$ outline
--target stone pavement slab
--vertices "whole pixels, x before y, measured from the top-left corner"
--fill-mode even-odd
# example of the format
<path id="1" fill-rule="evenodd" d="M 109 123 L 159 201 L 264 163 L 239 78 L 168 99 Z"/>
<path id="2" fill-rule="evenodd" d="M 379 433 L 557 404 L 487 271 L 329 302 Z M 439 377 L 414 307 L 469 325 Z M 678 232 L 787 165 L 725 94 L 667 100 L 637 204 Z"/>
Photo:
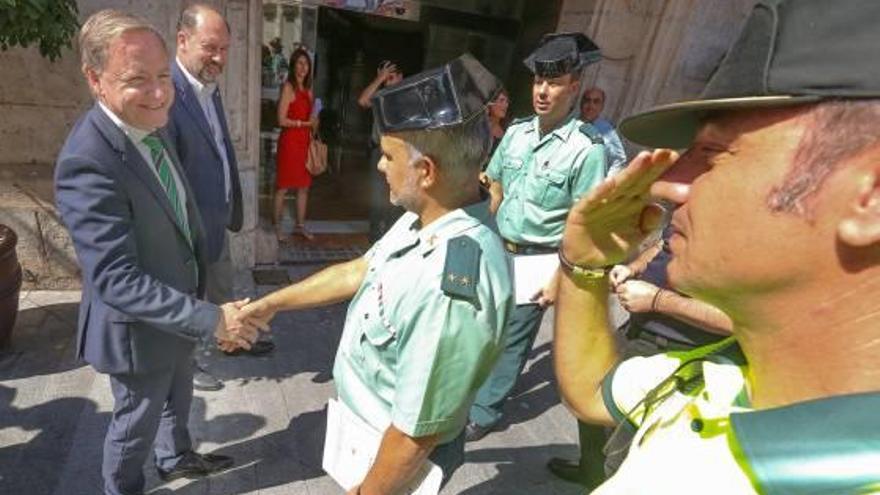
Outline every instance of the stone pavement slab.
<path id="1" fill-rule="evenodd" d="M 146 469 L 148 493 L 189 495 L 278 494 L 338 495 L 344 493 L 321 469 L 326 400 L 334 395 L 331 371 L 347 305 L 339 305 L 279 315 L 272 325 L 276 351 L 268 357 L 226 357 L 211 353 L 207 358 L 210 370 L 226 382 L 219 392 L 195 392 L 190 427 L 199 452 L 215 451 L 236 457 L 236 468 L 207 479 L 161 483 L 148 461 Z M 81 495 L 101 493 L 100 465 L 102 441 L 113 405 L 107 378 L 73 359 L 79 292 L 24 292 L 11 350 L 0 351 L 0 493 L 38 495 Z M 514 399 L 508 403 L 507 418 L 499 430 L 474 444 L 468 444 L 467 463 L 456 472 L 443 494 L 581 494 L 579 487 L 554 479 L 543 466 L 554 455 L 575 455 L 576 423 L 559 402 L 552 376 L 550 349 L 551 317 L 548 313 Z M 247 285 L 248 276 L 237 277 L 236 288 L 243 296 L 258 296 L 277 287 Z M 298 280 L 321 268 L 316 265 L 287 266 L 291 280 Z"/>

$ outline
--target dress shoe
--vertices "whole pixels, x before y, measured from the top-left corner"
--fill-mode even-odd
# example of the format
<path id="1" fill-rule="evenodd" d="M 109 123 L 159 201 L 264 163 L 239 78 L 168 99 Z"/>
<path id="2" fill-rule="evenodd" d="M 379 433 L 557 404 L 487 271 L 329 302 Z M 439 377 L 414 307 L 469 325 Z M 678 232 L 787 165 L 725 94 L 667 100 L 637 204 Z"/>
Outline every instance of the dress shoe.
<path id="1" fill-rule="evenodd" d="M 585 486 L 589 486 L 596 487 L 602 480 L 602 474 L 599 480 L 594 479 L 596 476 L 585 467 L 581 466 L 580 462 L 574 460 L 555 457 L 550 459 L 547 464 L 547 468 L 557 477 L 567 481 Z"/>
<path id="2" fill-rule="evenodd" d="M 193 389 L 201 391 L 217 391 L 225 387 L 222 381 L 202 369 L 196 368 L 193 375 Z"/>
<path id="3" fill-rule="evenodd" d="M 247 355 L 257 357 L 266 355 L 272 352 L 275 348 L 274 342 L 268 341 L 260 341 L 258 340 L 252 344 L 251 349 L 238 348 L 230 352 L 224 351 L 222 352 L 228 356 L 234 356 Z"/>
<path id="4" fill-rule="evenodd" d="M 483 426 L 469 420 L 465 428 L 465 442 L 475 442 L 480 440 L 493 430 L 494 425 L 487 426 Z"/>
<path id="5" fill-rule="evenodd" d="M 200 454 L 193 451 L 187 451 L 173 468 L 167 471 L 159 468 L 157 470 L 159 477 L 165 482 L 184 477 L 189 478 L 194 478 L 201 477 L 227 469 L 233 465 L 233 459 L 228 456 L 212 454 Z"/>

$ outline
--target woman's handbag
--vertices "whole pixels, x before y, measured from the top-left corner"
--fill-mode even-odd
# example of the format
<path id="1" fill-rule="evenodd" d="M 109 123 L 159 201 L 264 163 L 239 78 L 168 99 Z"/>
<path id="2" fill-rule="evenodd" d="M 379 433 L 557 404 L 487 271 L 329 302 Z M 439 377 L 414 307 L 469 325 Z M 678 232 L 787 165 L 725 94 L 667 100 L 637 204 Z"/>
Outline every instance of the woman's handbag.
<path id="1" fill-rule="evenodd" d="M 325 172 L 327 168 L 327 158 L 328 152 L 327 145 L 322 142 L 317 135 L 313 134 L 310 142 L 306 166 L 307 171 L 313 176 L 317 176 Z"/>

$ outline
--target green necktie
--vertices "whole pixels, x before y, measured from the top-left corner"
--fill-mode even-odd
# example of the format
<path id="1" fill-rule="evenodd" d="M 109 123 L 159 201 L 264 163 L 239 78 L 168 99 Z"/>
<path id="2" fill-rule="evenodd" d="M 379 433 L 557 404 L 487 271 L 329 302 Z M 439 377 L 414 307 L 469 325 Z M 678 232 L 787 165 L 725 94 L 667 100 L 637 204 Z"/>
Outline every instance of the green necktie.
<path id="1" fill-rule="evenodd" d="M 192 240 L 187 218 L 186 211 L 179 195 L 178 188 L 171 169 L 172 166 L 167 157 L 164 146 L 160 138 L 153 133 L 143 138 L 143 143 L 149 148 L 153 164 L 156 168 L 162 186 L 171 204 L 178 223 L 184 233 L 188 243 L 192 246 Z"/>

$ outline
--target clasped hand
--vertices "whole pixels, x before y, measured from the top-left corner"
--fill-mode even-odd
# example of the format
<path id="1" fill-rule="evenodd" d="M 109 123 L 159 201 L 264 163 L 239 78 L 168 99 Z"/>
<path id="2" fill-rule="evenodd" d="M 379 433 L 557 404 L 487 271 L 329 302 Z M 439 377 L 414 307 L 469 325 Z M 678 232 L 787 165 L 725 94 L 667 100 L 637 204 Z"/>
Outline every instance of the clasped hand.
<path id="1" fill-rule="evenodd" d="M 260 332 L 268 332 L 270 328 L 267 320 L 255 317 L 244 311 L 250 301 L 249 297 L 241 300 L 227 303 L 220 306 L 221 312 L 221 317 L 215 332 L 218 347 L 223 351 L 230 352 L 239 348 L 250 349 L 253 342 L 258 339 Z"/>

